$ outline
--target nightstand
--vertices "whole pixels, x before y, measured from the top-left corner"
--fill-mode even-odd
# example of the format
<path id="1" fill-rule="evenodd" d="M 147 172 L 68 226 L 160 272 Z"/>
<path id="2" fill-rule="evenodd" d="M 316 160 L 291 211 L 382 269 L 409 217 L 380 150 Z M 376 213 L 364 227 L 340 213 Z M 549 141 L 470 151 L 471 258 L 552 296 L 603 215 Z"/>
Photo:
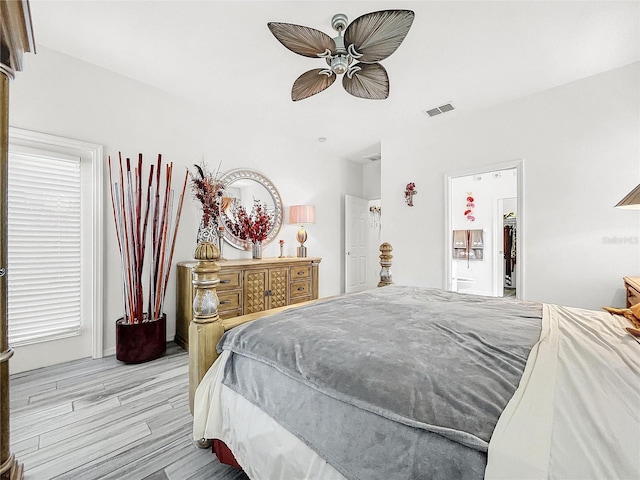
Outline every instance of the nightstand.
<path id="1" fill-rule="evenodd" d="M 640 303 L 640 277 L 625 277 L 623 278 L 626 290 L 626 307 L 628 308 L 635 304 Z"/>

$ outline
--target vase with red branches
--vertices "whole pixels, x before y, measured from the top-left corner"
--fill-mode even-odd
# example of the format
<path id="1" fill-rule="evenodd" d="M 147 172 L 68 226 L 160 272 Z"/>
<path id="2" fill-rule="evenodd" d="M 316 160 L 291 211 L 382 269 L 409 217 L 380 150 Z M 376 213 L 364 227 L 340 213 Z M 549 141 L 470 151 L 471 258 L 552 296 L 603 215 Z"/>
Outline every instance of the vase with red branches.
<path id="1" fill-rule="evenodd" d="M 218 177 L 219 169 L 215 172 L 208 172 L 206 166 L 203 162 L 201 165 L 194 165 L 195 171 L 190 173 L 190 181 L 192 190 L 194 197 L 201 204 L 202 214 L 197 237 L 197 243 L 205 242 L 214 243 L 218 243 L 218 238 L 217 234 L 221 209 L 221 204 L 224 191 L 224 184 Z"/>
<path id="2" fill-rule="evenodd" d="M 122 267 L 124 316 L 116 321 L 116 358 L 127 363 L 136 363 L 154 359 L 164 354 L 166 346 L 166 317 L 164 313 L 164 303 L 188 177 L 186 171 L 181 193 L 176 203 L 172 184 L 173 163 L 166 165 L 162 176 L 162 157 L 158 154 L 157 165 L 150 165 L 148 177 L 144 175 L 142 155 L 140 153 L 137 163 L 119 155 L 119 167 L 113 175 L 110 156 L 108 160 L 110 189 L 118 245 Z"/>
<path id="3" fill-rule="evenodd" d="M 273 214 L 268 211 L 266 204 L 255 199 L 250 213 L 240 204 L 233 209 L 233 219 L 228 219 L 226 225 L 229 231 L 238 238 L 252 243 L 252 255 L 254 259 L 259 259 L 262 255 L 262 242 L 267 238 L 268 234 L 273 226 L 274 219 Z"/>

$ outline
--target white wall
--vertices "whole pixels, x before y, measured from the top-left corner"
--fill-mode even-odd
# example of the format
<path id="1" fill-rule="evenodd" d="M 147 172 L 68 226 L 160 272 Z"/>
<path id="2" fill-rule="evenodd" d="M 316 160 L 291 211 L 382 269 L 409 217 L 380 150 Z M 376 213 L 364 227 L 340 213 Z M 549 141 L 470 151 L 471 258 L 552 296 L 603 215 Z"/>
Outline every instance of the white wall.
<path id="1" fill-rule="evenodd" d="M 373 162 L 366 163 L 362 165 L 363 175 L 363 198 L 370 200 L 379 199 L 381 194 L 381 161 L 375 161 Z"/>
<path id="2" fill-rule="evenodd" d="M 249 113 L 241 125 L 229 120 L 222 112 L 211 112 L 155 89 L 53 51 L 38 47 L 37 55 L 26 55 L 24 71 L 18 73 L 10 88 L 10 126 L 103 144 L 105 154 L 116 158 L 119 150 L 126 156 L 135 157 L 140 152 L 149 163 L 161 152 L 165 161 L 174 161 L 174 175 L 203 160 L 214 170 L 222 160 L 221 171 L 242 167 L 255 169 L 266 175 L 278 188 L 286 210 L 293 204 L 315 204 L 317 224 L 308 226 L 309 239 L 306 243 L 309 255 L 321 257 L 319 295 L 328 296 L 340 293 L 342 233 L 342 198 L 352 187 L 348 181 L 348 162 L 326 156 L 320 145 L 314 150 L 302 139 L 288 137 L 285 129 L 267 128 L 258 122 L 268 123 L 273 120 Z M 122 315 L 122 297 L 118 251 L 108 195 L 109 190 L 105 184 L 105 287 L 104 340 L 105 353 L 113 353 L 115 346 L 115 320 Z M 192 259 L 200 215 L 199 206 L 193 200 L 185 202 L 173 262 Z M 168 336 L 172 339 L 175 332 L 175 269 L 171 276 L 165 303 L 168 320 Z M 278 237 L 285 240 L 285 255 L 295 256 L 297 226 L 285 224 Z M 223 254 L 228 258 L 250 258 L 250 252 L 239 251 L 226 245 Z M 264 248 L 263 256 L 279 256 L 278 241 Z"/>
<path id="3" fill-rule="evenodd" d="M 434 118 L 410 115 L 382 137 L 382 203 L 384 210 L 381 240 L 393 243 L 394 278 L 397 283 L 442 287 L 444 256 L 444 173 L 521 158 L 526 159 L 525 195 L 527 236 L 525 294 L 527 299 L 598 308 L 603 305 L 623 305 L 622 275 L 640 275 L 640 213 L 611 207 L 640 181 L 638 90 L 640 64 L 631 65 L 480 112 L 454 112 Z M 326 155 L 321 144 L 311 147 L 308 139 L 293 138 L 268 115 L 256 116 L 253 111 L 233 118 L 188 103 L 157 90 L 64 55 L 39 47 L 37 55 L 25 56 L 25 68 L 11 84 L 10 125 L 105 145 L 105 154 L 134 156 L 141 152 L 150 161 L 160 152 L 180 170 L 204 159 L 213 169 L 222 161 L 221 170 L 243 167 L 261 171 L 277 186 L 286 208 L 293 204 L 315 204 L 317 224 L 308 226 L 308 255 L 324 257 L 320 267 L 320 297 L 338 294 L 344 286 L 344 194 L 362 195 L 362 171 L 350 162 Z M 119 262 L 112 217 L 105 215 L 105 350 L 112 353 L 115 345 L 114 321 L 122 314 Z M 199 207 L 194 203 L 185 204 L 174 261 L 191 259 L 199 220 Z M 278 237 L 285 240 L 285 255 L 295 255 L 297 226 L 285 225 Z M 175 270 L 166 299 L 169 336 L 174 336 Z M 409 181 L 416 182 L 418 193 L 411 209 L 404 204 L 403 191 Z M 251 256 L 227 246 L 224 255 L 230 258 Z M 279 255 L 276 241 L 262 252 L 266 257 Z"/>
<path id="4" fill-rule="evenodd" d="M 444 209 L 444 174 L 477 166 L 525 158 L 525 261 L 524 294 L 526 299 L 599 309 L 604 305 L 624 305 L 623 275 L 640 275 L 640 212 L 615 209 L 614 205 L 640 182 L 640 97 L 640 62 L 562 86 L 486 110 L 468 113 L 454 112 L 418 122 L 399 123 L 382 142 L 382 203 L 385 209 L 382 238 L 394 246 L 394 278 L 397 283 L 443 287 Z M 415 181 L 418 192 L 411 209 L 405 205 L 400 194 L 408 181 Z"/>

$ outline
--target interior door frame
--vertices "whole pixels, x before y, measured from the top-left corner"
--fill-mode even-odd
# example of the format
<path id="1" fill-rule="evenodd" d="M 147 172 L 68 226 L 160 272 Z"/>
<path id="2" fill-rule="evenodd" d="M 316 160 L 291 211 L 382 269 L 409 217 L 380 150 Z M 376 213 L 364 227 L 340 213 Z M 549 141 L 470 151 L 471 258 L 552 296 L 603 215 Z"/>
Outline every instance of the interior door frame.
<path id="1" fill-rule="evenodd" d="M 443 284 L 445 290 L 452 291 L 452 276 L 451 261 L 453 253 L 451 236 L 452 228 L 452 215 L 451 198 L 452 182 L 454 178 L 483 174 L 490 172 L 515 168 L 517 173 L 517 206 L 518 214 L 516 220 L 516 226 L 518 238 L 518 246 L 516 250 L 516 263 L 519 269 L 516 278 L 516 298 L 525 299 L 525 227 L 525 180 L 525 159 L 519 159 L 500 163 L 475 167 L 457 171 L 445 173 L 444 177 L 445 215 L 444 220 L 445 224 L 444 233 L 444 278 Z"/>

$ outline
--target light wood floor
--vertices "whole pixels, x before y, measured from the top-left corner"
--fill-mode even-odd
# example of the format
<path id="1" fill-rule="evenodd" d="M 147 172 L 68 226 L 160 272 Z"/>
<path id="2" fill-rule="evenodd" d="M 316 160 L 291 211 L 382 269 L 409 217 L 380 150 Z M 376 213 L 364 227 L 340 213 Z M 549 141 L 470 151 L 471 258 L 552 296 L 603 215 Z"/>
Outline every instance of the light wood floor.
<path id="1" fill-rule="evenodd" d="M 87 359 L 13 375 L 10 380 L 11 410 L 11 437 L 12 451 L 25 466 L 25 480 L 67 479 L 168 480 L 249 480 L 242 472 L 220 464 L 210 450 L 198 449 L 191 440 L 192 419 L 188 405 L 188 354 L 175 344 L 169 344 L 166 355 L 160 359 L 139 365 L 125 365 L 112 356 L 97 360 Z"/>

